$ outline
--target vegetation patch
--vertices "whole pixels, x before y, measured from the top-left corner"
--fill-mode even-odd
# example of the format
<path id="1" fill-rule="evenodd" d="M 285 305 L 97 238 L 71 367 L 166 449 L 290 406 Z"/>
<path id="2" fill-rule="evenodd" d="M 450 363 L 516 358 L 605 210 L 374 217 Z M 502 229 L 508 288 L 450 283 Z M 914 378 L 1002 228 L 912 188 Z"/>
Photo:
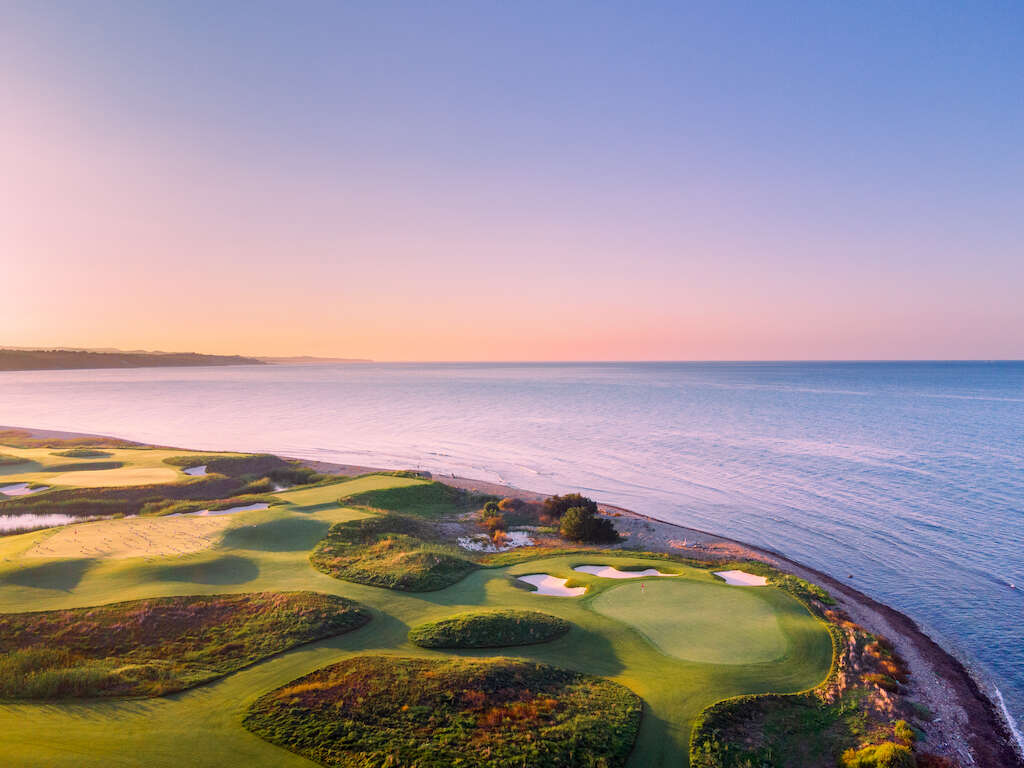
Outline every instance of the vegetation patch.
<path id="1" fill-rule="evenodd" d="M 353 630 L 369 621 L 370 613 L 352 600 L 310 592 L 293 592 L 154 598 L 79 609 L 0 615 L 0 697 L 8 699 L 52 699 L 72 697 L 158 696 L 201 684 L 298 645 Z"/>
<path id="2" fill-rule="evenodd" d="M 438 542 L 433 526 L 421 520 L 399 515 L 386 514 L 335 524 L 318 544 L 310 557 L 312 564 L 319 570 L 336 578 L 374 586 L 414 592 L 438 590 L 454 584 L 480 566 L 460 555 L 456 547 Z"/>
<path id="3" fill-rule="evenodd" d="M 0 466 L 10 466 L 28 463 L 31 460 L 23 457 L 0 453 Z"/>
<path id="4" fill-rule="evenodd" d="M 105 458 L 114 455 L 107 451 L 89 448 L 73 448 L 60 451 L 54 451 L 52 455 L 61 457 L 76 458 Z"/>
<path id="5" fill-rule="evenodd" d="M 499 610 L 463 613 L 437 621 L 420 625 L 412 629 L 409 634 L 410 641 L 419 646 L 429 648 L 488 648 L 526 645 L 547 642 L 563 635 L 570 629 L 571 623 L 561 618 L 537 611 L 517 610 Z"/>
<path id="6" fill-rule="evenodd" d="M 618 683 L 545 665 L 508 659 L 481 660 L 419 659 L 364 655 L 321 669 L 257 699 L 244 720 L 245 726 L 265 739 L 326 766 L 356 767 L 412 764 L 420 768 L 513 766 L 610 768 L 624 765 L 636 738 L 641 715 L 641 699 Z"/>
<path id="7" fill-rule="evenodd" d="M 324 480 L 327 476 L 322 475 L 296 461 L 291 461 L 267 454 L 208 455 L 202 454 L 188 454 L 165 458 L 164 462 L 170 465 L 186 468 L 205 464 L 207 474 L 218 474 L 234 478 L 247 478 L 251 481 L 256 479 L 265 478 L 274 483 L 293 485 L 308 484 Z"/>
<path id="8" fill-rule="evenodd" d="M 145 447 L 143 444 L 115 438 L 86 436 L 73 438 L 35 437 L 29 432 L 24 430 L 0 430 L 0 445 L 5 445 L 17 448 L 62 448 L 83 447 L 122 448 L 136 448 Z"/>
<path id="9" fill-rule="evenodd" d="M 374 509 L 427 518 L 451 517 L 478 509 L 484 503 L 497 497 L 476 494 L 434 481 L 433 482 L 368 491 L 342 498 L 341 502 L 348 505 L 369 507 Z"/>

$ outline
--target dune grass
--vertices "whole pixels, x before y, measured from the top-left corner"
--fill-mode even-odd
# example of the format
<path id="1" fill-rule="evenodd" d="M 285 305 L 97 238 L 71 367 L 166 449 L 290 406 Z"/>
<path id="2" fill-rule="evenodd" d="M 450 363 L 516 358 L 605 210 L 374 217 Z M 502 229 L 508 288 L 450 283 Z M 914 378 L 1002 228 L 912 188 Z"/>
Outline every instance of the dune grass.
<path id="1" fill-rule="evenodd" d="M 457 765 L 501 768 L 512 765 L 610 768 L 624 765 L 635 741 L 641 714 L 641 700 L 625 687 L 609 681 L 541 664 L 509 659 L 475 660 L 427 659 L 362 656 L 314 672 L 258 699 L 244 720 L 246 727 L 268 740 L 327 766 L 413 765 L 426 768 Z"/>
<path id="2" fill-rule="evenodd" d="M 69 697 L 156 696 L 194 686 L 295 646 L 358 628 L 367 622 L 371 615 L 356 603 L 338 597 L 307 592 L 157 598 L 68 610 L 0 615 L 0 697 L 12 699 L 53 699 Z"/>
<path id="3" fill-rule="evenodd" d="M 455 547 L 434 541 L 433 529 L 422 521 L 402 515 L 387 514 L 340 523 L 332 527 L 310 556 L 312 564 L 319 570 L 336 578 L 379 587 L 414 592 L 434 591 L 450 586 L 480 566 L 461 555 Z"/>
<path id="4" fill-rule="evenodd" d="M 416 626 L 409 633 L 409 640 L 416 645 L 427 648 L 493 648 L 526 645 L 547 642 L 565 634 L 571 627 L 569 622 L 559 617 L 537 611 L 505 610 L 467 612 Z"/>
<path id="5" fill-rule="evenodd" d="M 363 506 L 378 510 L 397 512 L 407 515 L 429 518 L 451 517 L 477 509 L 489 500 L 494 500 L 498 497 L 472 493 L 434 481 L 399 485 L 377 490 L 354 493 L 341 499 L 344 504 L 355 506 Z"/>

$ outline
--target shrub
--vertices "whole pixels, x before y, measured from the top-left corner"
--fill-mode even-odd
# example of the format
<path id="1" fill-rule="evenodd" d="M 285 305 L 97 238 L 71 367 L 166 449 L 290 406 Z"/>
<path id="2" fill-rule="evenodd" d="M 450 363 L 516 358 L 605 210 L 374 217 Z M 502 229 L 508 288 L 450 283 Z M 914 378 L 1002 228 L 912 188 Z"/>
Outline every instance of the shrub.
<path id="1" fill-rule="evenodd" d="M 842 768 L 915 768 L 915 756 L 909 747 L 891 742 L 885 742 L 880 744 L 867 746 L 858 750 L 848 749 L 842 755 L 841 764 Z"/>
<path id="2" fill-rule="evenodd" d="M 505 497 L 498 502 L 498 508 L 503 512 L 513 511 L 518 509 L 523 504 L 520 500 L 510 497 Z"/>
<path id="3" fill-rule="evenodd" d="M 205 682 L 295 646 L 355 629 L 370 620 L 370 613 L 356 603 L 343 598 L 309 592 L 293 592 L 156 598 L 75 609 L 0 615 L 0 697 L 14 699 L 114 696 L 158 696 Z"/>
<path id="4" fill-rule="evenodd" d="M 607 680 L 541 664 L 504 658 L 483 660 L 398 658 L 391 656 L 361 656 L 317 670 L 257 699 L 243 720 L 245 727 L 275 744 L 324 765 L 349 767 L 388 766 L 503 768 L 516 765 L 537 768 L 611 768 L 623 766 L 634 745 L 641 717 L 641 700 L 624 686 Z"/>
<path id="5" fill-rule="evenodd" d="M 318 544 L 309 558 L 315 568 L 333 577 L 362 584 L 414 592 L 438 590 L 454 584 L 479 566 L 461 555 L 456 548 L 437 542 L 434 527 L 423 521 L 405 516 L 388 514 L 335 524 Z"/>
<path id="6" fill-rule="evenodd" d="M 564 619 L 537 611 L 517 610 L 501 610 L 497 611 L 483 611 L 460 614 L 418 626 L 410 631 L 409 638 L 414 644 L 428 648 L 488 648 L 524 645 L 547 642 L 567 633 L 571 625 Z"/>
<path id="7" fill-rule="evenodd" d="M 562 496 L 554 495 L 550 497 L 543 502 L 544 514 L 553 521 L 558 521 L 569 509 L 578 507 L 590 510 L 595 516 L 598 512 L 597 503 L 594 501 L 577 493 L 573 493 Z"/>
<path id="8" fill-rule="evenodd" d="M 597 516 L 596 509 L 581 506 L 569 508 L 562 516 L 560 526 L 560 532 L 564 537 L 573 541 L 592 543 L 613 543 L 619 541 L 619 536 L 610 520 Z"/>

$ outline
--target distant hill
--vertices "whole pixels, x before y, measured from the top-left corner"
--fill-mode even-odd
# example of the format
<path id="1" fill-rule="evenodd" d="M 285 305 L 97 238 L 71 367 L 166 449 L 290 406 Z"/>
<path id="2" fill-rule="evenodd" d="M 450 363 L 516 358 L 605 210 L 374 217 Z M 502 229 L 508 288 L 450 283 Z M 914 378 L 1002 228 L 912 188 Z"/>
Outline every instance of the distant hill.
<path id="1" fill-rule="evenodd" d="M 357 358 L 336 358 L 305 356 L 294 356 L 290 357 L 259 357 L 258 360 L 271 364 L 307 364 L 311 365 L 324 364 L 351 363 L 369 363 L 374 361 L 369 359 Z"/>
<path id="2" fill-rule="evenodd" d="M 261 365 L 265 362 L 256 358 L 238 356 L 210 355 L 194 353 L 104 352 L 62 349 L 38 350 L 0 349 L 0 371 L 79 369 L 204 366 Z"/>

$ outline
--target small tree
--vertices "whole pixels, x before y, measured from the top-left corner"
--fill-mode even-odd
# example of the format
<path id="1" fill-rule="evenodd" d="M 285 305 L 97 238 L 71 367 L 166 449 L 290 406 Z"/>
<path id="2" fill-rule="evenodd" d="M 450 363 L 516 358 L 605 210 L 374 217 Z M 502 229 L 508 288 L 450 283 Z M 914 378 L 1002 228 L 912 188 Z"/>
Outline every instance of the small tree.
<path id="1" fill-rule="evenodd" d="M 564 537 L 573 541 L 592 543 L 613 543 L 619 541 L 619 536 L 611 521 L 596 514 L 596 510 L 589 507 L 578 506 L 569 508 L 561 517 L 560 532 Z"/>
<path id="2" fill-rule="evenodd" d="M 555 495 L 550 497 L 543 502 L 544 510 L 545 515 L 553 521 L 558 521 L 569 509 L 578 507 L 591 510 L 593 515 L 597 515 L 598 512 L 597 503 L 593 500 L 576 493 L 561 496 Z"/>

